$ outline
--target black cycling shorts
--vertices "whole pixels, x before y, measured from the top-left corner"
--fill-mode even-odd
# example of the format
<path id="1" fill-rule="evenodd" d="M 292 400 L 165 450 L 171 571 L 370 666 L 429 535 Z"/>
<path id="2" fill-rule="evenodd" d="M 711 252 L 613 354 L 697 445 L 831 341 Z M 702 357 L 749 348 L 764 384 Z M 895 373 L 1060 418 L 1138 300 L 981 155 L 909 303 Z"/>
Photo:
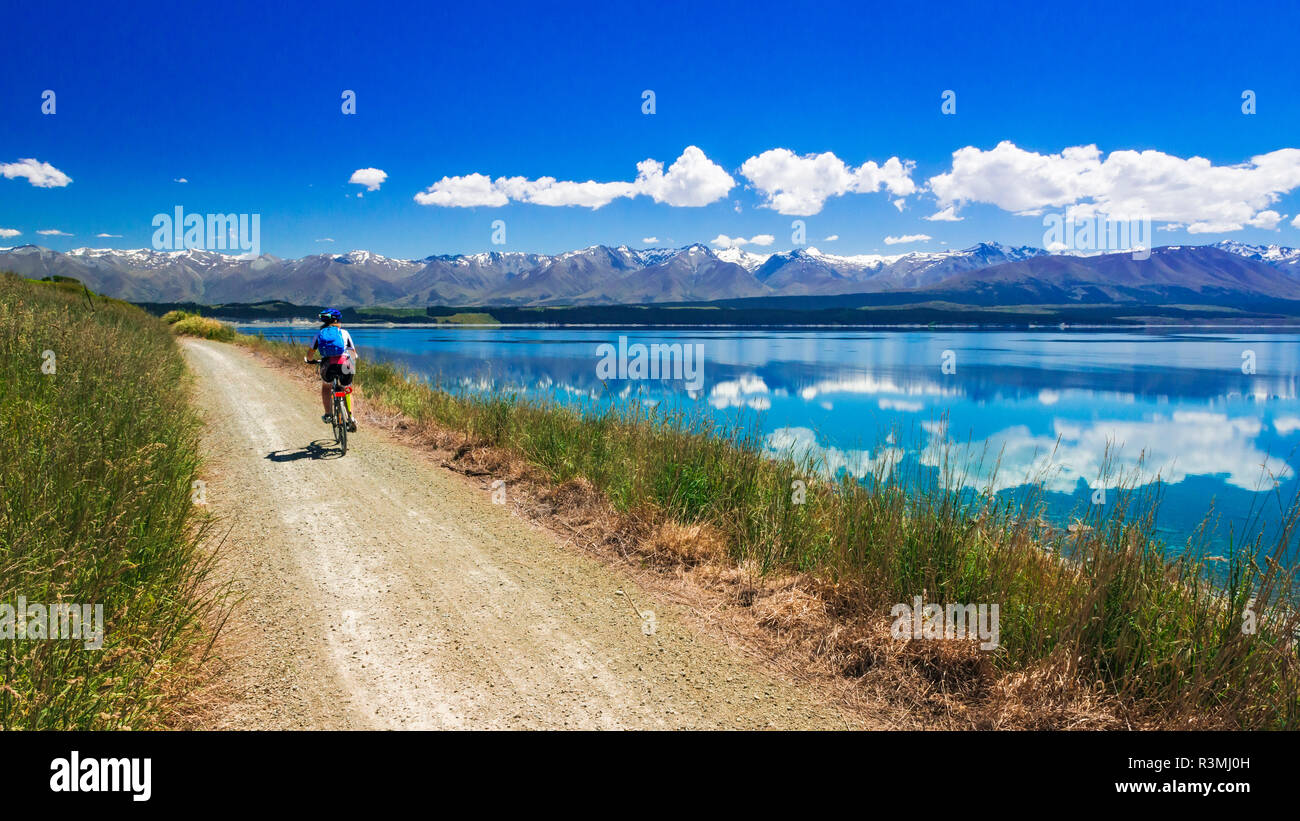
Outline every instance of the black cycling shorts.
<path id="1" fill-rule="evenodd" d="M 340 385 L 344 386 L 348 386 L 352 384 L 354 373 L 352 368 L 345 369 L 341 363 L 336 363 L 332 364 L 322 364 L 320 372 L 321 378 L 324 383 L 330 384 L 337 375 Z"/>

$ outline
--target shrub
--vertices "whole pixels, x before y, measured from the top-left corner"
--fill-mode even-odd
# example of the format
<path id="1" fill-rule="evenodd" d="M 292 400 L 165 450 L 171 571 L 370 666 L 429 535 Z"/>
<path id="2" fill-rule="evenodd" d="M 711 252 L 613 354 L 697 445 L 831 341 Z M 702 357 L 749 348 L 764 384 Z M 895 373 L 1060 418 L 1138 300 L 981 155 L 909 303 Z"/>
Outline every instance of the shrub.
<path id="1" fill-rule="evenodd" d="M 184 335 L 225 342 L 231 342 L 235 340 L 237 334 L 233 327 L 214 319 L 195 315 L 191 315 L 174 322 L 171 327 L 173 332 L 178 335 Z"/>

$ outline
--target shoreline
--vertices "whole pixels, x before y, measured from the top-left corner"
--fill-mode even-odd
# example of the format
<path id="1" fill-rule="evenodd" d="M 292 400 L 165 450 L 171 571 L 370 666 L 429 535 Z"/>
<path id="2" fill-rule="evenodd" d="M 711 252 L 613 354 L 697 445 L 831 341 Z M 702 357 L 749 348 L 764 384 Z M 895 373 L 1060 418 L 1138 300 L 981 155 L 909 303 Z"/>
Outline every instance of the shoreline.
<path id="1" fill-rule="evenodd" d="M 1289 324 L 1257 324 L 1243 319 L 1242 323 L 1222 323 L 1048 324 L 1042 323 L 1005 325 L 948 323 L 920 324 L 864 324 L 812 323 L 763 324 L 728 323 L 702 324 L 662 323 L 492 323 L 382 322 L 349 321 L 346 326 L 353 328 L 444 328 L 473 329 L 528 328 L 609 328 L 757 330 L 776 329 L 933 331 L 940 330 L 989 331 L 1110 331 L 1195 328 L 1236 330 L 1251 333 L 1262 333 L 1272 329 L 1300 333 L 1300 321 Z M 301 326 L 311 328 L 319 324 L 311 320 L 250 320 L 233 318 L 213 313 L 209 317 L 240 327 L 256 327 Z"/>
<path id="2" fill-rule="evenodd" d="M 365 407 L 440 454 L 443 463 L 475 477 L 499 478 L 535 499 L 536 514 L 588 548 L 691 583 L 725 609 L 751 614 L 779 651 L 809 674 L 848 682 L 851 692 L 888 696 L 899 684 L 939 675 L 953 689 L 926 707 L 962 713 L 961 727 L 1016 725 L 1024 729 L 1159 727 L 1235 728 L 1288 726 L 1287 705 L 1294 697 L 1295 669 L 1285 664 L 1286 638 L 1296 629 L 1294 569 L 1278 566 L 1288 542 L 1268 543 L 1268 571 L 1237 556 L 1229 560 L 1241 583 L 1226 598 L 1209 580 L 1211 565 L 1222 560 L 1192 547 L 1173 556 L 1150 550 L 1154 513 L 1142 490 L 1128 487 L 1113 509 L 1085 517 L 1080 527 L 1048 528 L 1039 518 L 1041 499 L 1027 498 L 1012 511 L 987 494 L 956 498 L 937 485 L 894 475 L 869 487 L 819 478 L 814 462 L 764 456 L 753 444 L 685 424 L 656 425 L 652 418 L 625 413 L 589 414 L 527 400 L 448 393 L 412 378 L 399 366 L 374 360 L 360 377 Z M 921 591 L 947 603 L 993 602 L 1000 604 L 1002 644 L 990 653 L 960 641 L 937 645 L 891 638 L 887 613 Z M 301 348 L 263 337 L 239 336 L 234 342 L 289 366 L 300 360 Z M 1249 605 L 1265 613 L 1258 636 L 1240 640 L 1232 622 Z M 1212 658 L 1224 664 L 1213 682 L 1186 675 Z M 1107 680 L 1116 695 L 1099 699 L 1086 682 Z M 804 496 L 789 492 L 790 476 L 805 477 Z M 1152 679 L 1132 673 L 1149 668 L 1179 673 Z M 1299 506 L 1287 512 L 1288 521 L 1300 520 Z M 1194 659 L 1184 657 L 1188 645 L 1200 648 Z"/>

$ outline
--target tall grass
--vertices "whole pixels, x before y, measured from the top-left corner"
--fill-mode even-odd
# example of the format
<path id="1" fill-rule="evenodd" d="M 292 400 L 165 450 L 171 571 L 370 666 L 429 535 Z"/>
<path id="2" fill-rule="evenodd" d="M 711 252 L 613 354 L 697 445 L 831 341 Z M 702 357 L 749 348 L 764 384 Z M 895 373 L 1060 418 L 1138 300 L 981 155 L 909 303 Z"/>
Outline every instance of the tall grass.
<path id="1" fill-rule="evenodd" d="M 494 393 L 448 392 L 433 387 L 388 364 L 362 362 L 356 379 L 364 394 L 416 420 L 460 431 L 476 442 L 507 449 L 544 471 L 555 484 L 581 477 L 600 491 L 620 511 L 708 525 L 724 536 L 732 560 L 769 572 L 809 572 L 853 590 L 855 607 L 884 619 L 891 606 L 919 595 L 934 603 L 998 604 L 1001 645 L 991 659 L 1003 672 L 1038 671 L 1046 678 L 1106 694 L 1146 725 L 1293 728 L 1300 724 L 1300 669 L 1294 639 L 1297 631 L 1295 541 L 1300 505 L 1291 502 L 1271 543 L 1263 543 L 1263 528 L 1224 557 L 1209 557 L 1203 543 L 1174 550 L 1154 538 L 1159 488 L 1119 477 L 1109 503 L 1069 530 L 1046 525 L 1038 495 L 1013 501 L 994 492 L 991 479 L 982 490 L 967 491 L 981 471 L 965 453 L 940 453 L 937 471 L 907 471 L 897 462 L 881 461 L 865 483 L 843 475 L 833 477 L 810 458 L 774 458 L 754 430 L 722 428 L 705 416 L 635 407 L 591 412 Z M 285 343 L 245 338 L 245 343 L 294 362 L 303 351 Z M 1258 616 L 1258 631 L 1243 633 L 1243 613 L 1248 607 Z M 796 504 L 792 481 L 806 482 L 806 500 Z"/>
<path id="2" fill-rule="evenodd" d="M 227 324 L 211 318 L 186 313 L 182 311 L 173 311 L 163 316 L 162 321 L 170 325 L 174 334 L 226 342 L 234 341 L 237 335 L 233 327 Z"/>
<path id="3" fill-rule="evenodd" d="M 0 727 L 32 729 L 92 729 L 138 728 L 158 725 L 189 675 L 204 638 L 200 622 L 211 601 L 202 590 L 209 565 L 198 545 L 204 533 L 190 500 L 198 466 L 197 423 L 187 404 L 184 364 L 166 327 L 137 308 L 75 288 L 27 281 L 0 274 L 0 477 L 0 602 L 14 606 L 19 595 L 31 603 L 103 604 L 105 635 L 102 650 L 85 649 L 82 642 L 63 639 L 0 640 Z"/>

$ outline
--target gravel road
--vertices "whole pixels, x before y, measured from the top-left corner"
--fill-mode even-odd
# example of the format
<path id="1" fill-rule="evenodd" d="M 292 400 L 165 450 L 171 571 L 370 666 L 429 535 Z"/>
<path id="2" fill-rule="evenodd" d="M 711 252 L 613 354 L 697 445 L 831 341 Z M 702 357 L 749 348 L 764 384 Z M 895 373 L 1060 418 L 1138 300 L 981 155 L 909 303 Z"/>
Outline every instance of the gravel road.
<path id="1" fill-rule="evenodd" d="M 224 663 L 207 727 L 282 729 L 458 728 L 473 729 L 729 728 L 842 729 L 849 725 L 839 709 L 726 646 L 719 637 L 688 627 L 685 614 L 498 504 L 477 483 L 438 466 L 408 446 L 366 426 L 364 407 L 347 456 L 338 459 L 329 427 L 321 422 L 318 394 L 239 347 L 187 338 L 182 345 L 196 380 L 194 397 L 205 422 L 205 497 L 227 531 L 219 573 L 243 596 L 215 649 Z M 654 611 L 652 627 L 637 611 Z"/>

